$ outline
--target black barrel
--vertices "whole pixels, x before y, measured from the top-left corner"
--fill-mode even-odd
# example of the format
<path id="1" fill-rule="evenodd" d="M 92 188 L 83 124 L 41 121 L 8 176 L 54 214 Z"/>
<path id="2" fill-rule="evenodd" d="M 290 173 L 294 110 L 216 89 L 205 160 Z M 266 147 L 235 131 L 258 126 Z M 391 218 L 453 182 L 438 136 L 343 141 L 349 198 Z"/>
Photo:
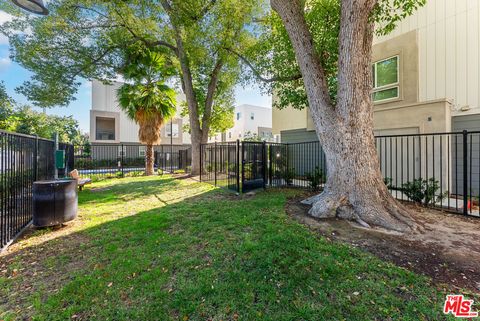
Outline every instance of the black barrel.
<path id="1" fill-rule="evenodd" d="M 77 215 L 78 205 L 77 181 L 66 179 L 61 180 L 37 181 L 33 183 L 33 225 L 39 227 L 52 226 L 61 224 L 75 219 Z"/>

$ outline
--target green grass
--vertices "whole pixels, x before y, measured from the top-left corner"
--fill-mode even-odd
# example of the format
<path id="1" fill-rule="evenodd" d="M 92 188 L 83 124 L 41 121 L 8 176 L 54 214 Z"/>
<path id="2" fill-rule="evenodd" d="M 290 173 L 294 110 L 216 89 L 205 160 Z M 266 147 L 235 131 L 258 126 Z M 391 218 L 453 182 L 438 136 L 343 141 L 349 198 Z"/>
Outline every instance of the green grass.
<path id="1" fill-rule="evenodd" d="M 0 319 L 20 318 L 24 312 L 36 320 L 278 320 L 437 320 L 446 318 L 441 314 L 444 295 L 434 288 L 426 278 L 381 261 L 352 247 L 327 241 L 285 215 L 284 207 L 287 197 L 294 195 L 294 191 L 270 190 L 244 199 L 201 183 L 156 176 L 111 180 L 95 183 L 80 194 L 79 204 L 82 225 L 72 228 L 74 233 L 35 245 L 56 254 L 36 263 L 48 272 L 33 280 L 35 289 L 25 300 L 25 306 L 31 306 L 20 313 L 7 303 L 3 308 L 12 310 L 0 315 Z M 0 278 L 0 285 L 5 289 L 20 288 L 27 279 L 20 276 L 14 278 Z M 52 291 L 48 279 L 59 278 L 56 291 Z M 27 260 L 28 255 L 19 253 L 20 260 Z"/>

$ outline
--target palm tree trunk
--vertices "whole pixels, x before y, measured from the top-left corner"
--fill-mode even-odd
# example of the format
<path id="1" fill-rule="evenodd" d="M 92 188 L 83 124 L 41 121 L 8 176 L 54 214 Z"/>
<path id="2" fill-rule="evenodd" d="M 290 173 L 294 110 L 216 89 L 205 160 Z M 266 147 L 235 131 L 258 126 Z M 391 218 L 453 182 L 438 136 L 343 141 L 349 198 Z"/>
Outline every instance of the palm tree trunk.
<path id="1" fill-rule="evenodd" d="M 146 148 L 145 159 L 146 167 L 145 174 L 146 176 L 150 176 L 154 174 L 154 152 L 153 145 L 151 144 L 147 144 Z"/>

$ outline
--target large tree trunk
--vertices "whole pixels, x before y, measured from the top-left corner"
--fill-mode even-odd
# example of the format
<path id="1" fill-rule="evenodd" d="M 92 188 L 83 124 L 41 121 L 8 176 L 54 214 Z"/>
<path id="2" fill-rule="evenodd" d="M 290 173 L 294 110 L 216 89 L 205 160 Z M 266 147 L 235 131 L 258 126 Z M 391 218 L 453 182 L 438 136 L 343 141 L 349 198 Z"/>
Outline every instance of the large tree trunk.
<path id="1" fill-rule="evenodd" d="M 192 157 L 191 172 L 192 175 L 199 175 L 200 173 L 201 168 L 200 164 L 201 154 L 200 156 L 201 150 L 201 144 L 206 143 L 207 142 L 202 142 L 202 134 L 200 130 L 195 131 L 191 130 Z"/>
<path id="2" fill-rule="evenodd" d="M 290 37 L 304 81 L 310 108 L 320 142 L 324 149 L 327 163 L 327 180 L 323 193 L 306 201 L 313 205 L 309 213 L 313 216 L 321 218 L 338 217 L 356 221 L 365 226 L 375 226 L 403 232 L 415 226 L 408 211 L 391 196 L 383 181 L 374 142 L 373 127 L 373 107 L 370 96 L 371 88 L 371 52 L 373 33 L 373 27 L 368 18 L 376 0 L 341 0 L 341 23 L 339 39 L 339 65 L 337 103 L 334 107 L 330 101 L 324 71 L 313 44 L 313 40 L 305 20 L 303 7 L 300 0 L 271 0 L 272 7 L 280 16 Z"/>
<path id="3" fill-rule="evenodd" d="M 150 176 L 154 174 L 154 149 L 152 144 L 148 144 L 146 145 L 145 162 L 145 174 L 146 176 Z"/>
<path id="4" fill-rule="evenodd" d="M 223 65 L 223 61 L 220 58 L 216 63 L 211 75 L 206 98 L 204 112 L 202 119 L 202 124 L 200 124 L 198 99 L 195 94 L 192 76 L 187 56 L 183 45 L 183 41 L 179 30 L 178 29 L 175 35 L 178 56 L 182 73 L 181 81 L 183 92 L 185 93 L 189 114 L 190 131 L 192 147 L 192 154 L 191 175 L 199 175 L 201 170 L 200 162 L 201 144 L 207 144 L 213 100 L 218 81 L 219 74 Z"/>

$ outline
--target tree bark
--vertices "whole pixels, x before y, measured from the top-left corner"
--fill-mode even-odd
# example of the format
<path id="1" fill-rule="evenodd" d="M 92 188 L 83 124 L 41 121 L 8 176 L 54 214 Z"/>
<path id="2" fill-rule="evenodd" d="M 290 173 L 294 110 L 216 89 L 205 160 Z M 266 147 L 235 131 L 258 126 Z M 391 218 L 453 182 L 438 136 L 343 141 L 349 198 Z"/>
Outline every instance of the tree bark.
<path id="1" fill-rule="evenodd" d="M 223 60 L 219 57 L 210 76 L 210 80 L 207 89 L 207 93 L 205 102 L 205 106 L 204 113 L 202 119 L 202 142 L 206 143 L 208 141 L 208 137 L 213 104 L 216 90 L 221 70 L 223 66 Z"/>
<path id="2" fill-rule="evenodd" d="M 407 210 L 393 198 L 384 183 L 380 169 L 374 141 L 373 126 L 373 105 L 371 101 L 371 52 L 373 36 L 373 25 L 369 20 L 369 15 L 375 4 L 376 0 L 341 0 L 341 19 L 339 39 L 339 62 L 337 104 L 333 106 L 330 100 L 324 72 L 318 55 L 315 50 L 313 40 L 304 17 L 304 9 L 301 0 L 271 0 L 272 7 L 282 19 L 295 51 L 296 56 L 304 81 L 310 108 L 319 140 L 325 152 L 327 164 L 327 180 L 324 190 L 321 194 L 307 200 L 306 203 L 312 204 L 310 215 L 320 218 L 338 217 L 356 221 L 366 227 L 374 226 L 402 232 L 407 231 L 415 226 Z"/>
<path id="3" fill-rule="evenodd" d="M 168 1 L 162 0 L 161 3 L 165 11 L 169 14 L 172 27 L 174 31 L 174 36 L 176 45 L 175 52 L 179 60 L 181 71 L 181 79 L 182 89 L 185 94 L 189 113 L 189 119 L 192 150 L 192 154 L 191 175 L 199 175 L 201 169 L 200 162 L 201 144 L 208 143 L 208 138 L 213 100 L 217 86 L 219 76 L 223 63 L 222 59 L 218 58 L 211 75 L 207 91 L 204 113 L 202 117 L 202 124 L 200 124 L 199 109 L 198 101 L 195 93 L 192 75 L 188 57 L 186 53 L 182 37 L 181 29 L 176 26 L 174 22 L 172 9 Z M 214 4 L 213 0 L 210 4 Z"/>
<path id="4" fill-rule="evenodd" d="M 150 176 L 154 174 L 154 149 L 152 144 L 148 144 L 146 145 L 145 160 L 145 176 Z"/>

